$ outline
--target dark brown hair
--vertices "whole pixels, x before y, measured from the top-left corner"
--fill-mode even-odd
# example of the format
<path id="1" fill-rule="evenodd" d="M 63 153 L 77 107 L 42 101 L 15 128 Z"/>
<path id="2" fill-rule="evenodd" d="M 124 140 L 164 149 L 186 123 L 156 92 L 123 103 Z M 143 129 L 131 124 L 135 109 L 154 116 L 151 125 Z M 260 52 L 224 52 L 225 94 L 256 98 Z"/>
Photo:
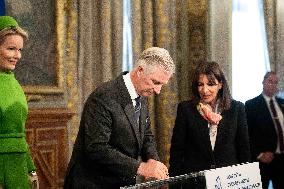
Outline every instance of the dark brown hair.
<path id="1" fill-rule="evenodd" d="M 222 83 L 222 87 L 219 91 L 217 95 L 219 95 L 217 97 L 220 102 L 219 107 L 221 111 L 229 109 L 231 104 L 232 99 L 227 81 L 223 72 L 219 64 L 213 61 L 205 61 L 199 63 L 194 72 L 193 77 L 192 84 L 193 102 L 197 104 L 200 100 L 200 96 L 198 90 L 198 86 L 199 76 L 202 74 L 206 75 L 209 81 L 215 83 L 216 78 L 218 82 Z"/>

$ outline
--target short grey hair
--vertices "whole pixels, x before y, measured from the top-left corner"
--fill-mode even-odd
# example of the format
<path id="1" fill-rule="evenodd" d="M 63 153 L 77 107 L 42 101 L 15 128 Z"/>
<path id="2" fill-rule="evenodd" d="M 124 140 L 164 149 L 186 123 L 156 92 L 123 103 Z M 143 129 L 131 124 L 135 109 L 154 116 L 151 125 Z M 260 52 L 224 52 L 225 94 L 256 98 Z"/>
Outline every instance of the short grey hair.
<path id="1" fill-rule="evenodd" d="M 135 66 L 142 66 L 151 71 L 155 66 L 159 66 L 169 73 L 172 74 L 175 72 L 175 65 L 169 53 L 166 49 L 158 47 L 150 47 L 142 52 L 140 56 L 138 58 Z"/>

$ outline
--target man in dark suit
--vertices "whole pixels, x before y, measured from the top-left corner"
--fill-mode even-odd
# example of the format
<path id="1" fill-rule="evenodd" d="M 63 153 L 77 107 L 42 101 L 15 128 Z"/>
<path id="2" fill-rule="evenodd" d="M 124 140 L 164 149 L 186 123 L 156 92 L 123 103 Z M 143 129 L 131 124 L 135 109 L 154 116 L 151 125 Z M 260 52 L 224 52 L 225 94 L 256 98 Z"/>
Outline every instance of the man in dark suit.
<path id="1" fill-rule="evenodd" d="M 174 72 L 175 66 L 167 50 L 155 46 L 144 51 L 139 57 L 133 70 L 129 73 L 125 72 L 115 79 L 100 86 L 91 94 L 85 104 L 78 134 L 68 168 L 65 180 L 64 188 L 69 189 L 85 188 L 92 189 L 115 189 L 124 186 L 135 184 L 137 174 L 145 178 L 164 179 L 168 178 L 168 171 L 166 166 L 159 161 L 153 134 L 150 129 L 150 121 L 147 103 L 147 97 L 155 94 L 159 94 L 162 86 L 167 83 Z"/>
<path id="2" fill-rule="evenodd" d="M 263 92 L 258 96 L 246 102 L 245 105 L 249 130 L 250 139 L 252 156 L 253 160 L 259 161 L 260 165 L 260 169 L 263 188 L 266 189 L 268 188 L 269 182 L 271 179 L 274 189 L 284 189 L 284 182 L 283 177 L 284 169 L 283 128 L 284 130 L 283 124 L 284 100 L 277 97 L 275 95 L 278 91 L 277 85 L 278 83 L 278 78 L 275 72 L 269 72 L 264 76 L 263 85 Z"/>

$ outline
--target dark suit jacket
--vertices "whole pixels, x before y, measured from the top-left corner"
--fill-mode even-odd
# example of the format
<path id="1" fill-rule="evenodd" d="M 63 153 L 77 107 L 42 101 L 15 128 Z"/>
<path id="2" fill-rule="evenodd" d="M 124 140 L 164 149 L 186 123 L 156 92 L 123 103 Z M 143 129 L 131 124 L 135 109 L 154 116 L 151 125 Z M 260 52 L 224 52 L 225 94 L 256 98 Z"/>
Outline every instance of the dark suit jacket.
<path id="1" fill-rule="evenodd" d="M 252 156 L 253 160 L 256 160 L 257 156 L 262 152 L 268 152 L 266 151 L 274 152 L 276 152 L 275 151 L 277 147 L 277 134 L 273 121 L 266 103 L 264 98 L 262 94 L 246 102 L 245 105 L 247 116 L 248 125 L 250 137 L 251 148 Z M 276 98 L 276 101 L 283 113 L 284 110 L 284 100 L 279 98 Z"/>
<path id="2" fill-rule="evenodd" d="M 139 165 L 138 156 L 141 156 L 144 162 L 151 158 L 158 160 L 155 141 L 150 128 L 146 97 L 141 99 L 140 132 L 134 117 L 134 109 L 132 101 L 123 80 L 122 74 L 116 79 L 106 83 L 94 91 L 89 97 L 85 104 L 78 134 L 74 147 L 72 156 L 68 168 L 64 188 L 99 188 L 109 188 L 113 189 L 127 185 L 134 184 L 137 170 Z"/>
<path id="3" fill-rule="evenodd" d="M 233 100 L 230 109 L 222 112 L 222 119 L 219 123 L 217 136 L 214 151 L 212 151 L 209 134 L 208 122 L 201 116 L 191 101 L 186 101 L 179 103 L 177 113 L 171 144 L 170 159 L 170 175 L 173 176 L 199 171 L 206 170 L 217 167 L 221 167 L 250 161 L 250 155 L 248 133 L 244 106 L 242 103 Z"/>

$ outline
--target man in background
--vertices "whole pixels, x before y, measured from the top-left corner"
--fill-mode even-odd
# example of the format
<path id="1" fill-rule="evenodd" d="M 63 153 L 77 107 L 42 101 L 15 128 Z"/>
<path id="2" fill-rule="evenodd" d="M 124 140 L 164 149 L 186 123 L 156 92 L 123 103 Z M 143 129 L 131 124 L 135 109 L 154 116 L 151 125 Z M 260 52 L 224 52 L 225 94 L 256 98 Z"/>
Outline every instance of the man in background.
<path id="1" fill-rule="evenodd" d="M 278 91 L 277 85 L 279 80 L 275 72 L 269 72 L 264 76 L 263 85 L 263 92 L 258 96 L 250 100 L 245 103 L 250 138 L 252 157 L 253 161 L 259 161 L 260 165 L 260 170 L 262 182 L 263 189 L 267 189 L 271 179 L 274 189 L 284 189 L 284 182 L 283 178 L 284 168 L 284 150 L 283 133 L 284 127 L 283 125 L 284 121 L 283 117 L 284 105 L 284 100 L 279 98 L 275 96 Z"/>
<path id="2" fill-rule="evenodd" d="M 168 178 L 168 169 L 163 163 L 159 162 L 159 158 L 157 152 L 154 137 L 150 129 L 150 121 L 147 102 L 147 97 L 155 94 L 159 94 L 163 85 L 168 83 L 175 69 L 174 62 L 166 49 L 155 47 L 144 50 L 136 62 L 134 69 L 130 73 L 125 72 L 112 81 L 105 83 L 94 91 L 89 97 L 85 104 L 81 119 L 80 126 L 65 180 L 64 188 L 69 189 L 83 188 L 94 189 L 115 189 L 124 186 L 135 184 L 136 176 L 141 176 L 146 179 L 164 179 Z M 142 161 L 138 161 L 140 156 Z"/>

